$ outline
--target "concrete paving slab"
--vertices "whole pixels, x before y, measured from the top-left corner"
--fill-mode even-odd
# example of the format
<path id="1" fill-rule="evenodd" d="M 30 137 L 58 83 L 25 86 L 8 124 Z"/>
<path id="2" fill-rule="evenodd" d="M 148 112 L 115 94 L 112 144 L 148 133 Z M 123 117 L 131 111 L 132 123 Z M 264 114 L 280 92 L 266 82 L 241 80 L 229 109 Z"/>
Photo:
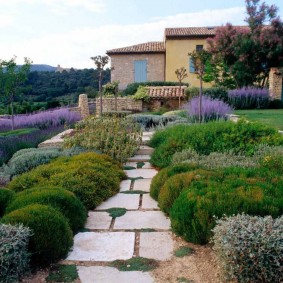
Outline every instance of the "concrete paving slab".
<path id="1" fill-rule="evenodd" d="M 90 229 L 109 229 L 112 219 L 107 212 L 95 212 L 89 211 L 88 214 L 87 222 L 86 223 L 85 228 Z"/>
<path id="2" fill-rule="evenodd" d="M 158 206 L 157 200 L 156 202 L 149 194 L 143 194 L 142 203 L 142 208 L 145 209 L 156 209 L 160 208 Z"/>
<path id="3" fill-rule="evenodd" d="M 143 136 L 150 136 L 150 137 L 154 135 L 155 131 L 145 131 L 144 133 L 143 131 Z"/>
<path id="4" fill-rule="evenodd" d="M 154 169 L 154 167 L 150 164 L 152 163 L 147 162 L 143 162 L 145 163 L 142 168 L 143 169 Z"/>
<path id="5" fill-rule="evenodd" d="M 86 232 L 84 233 L 78 233 L 74 238 L 74 243 L 73 250 L 68 254 L 67 260 L 82 261 L 112 261 L 118 259 L 124 259 L 122 260 L 130 259 L 133 255 L 134 251 L 135 233 L 133 232 Z"/>
<path id="6" fill-rule="evenodd" d="M 130 283 L 134 282 L 141 283 L 153 283 L 154 281 L 150 274 L 146 272 L 138 271 L 120 271 L 117 269 L 112 267 L 98 266 L 87 267 L 83 266 L 78 266 L 77 268 L 79 277 L 82 283 Z"/>
<path id="7" fill-rule="evenodd" d="M 119 193 L 114 196 L 110 198 L 97 207 L 96 210 L 103 210 L 105 209 L 117 207 L 129 209 L 138 209 L 139 205 L 139 195 L 135 194 L 127 194 Z"/>
<path id="8" fill-rule="evenodd" d="M 134 183 L 133 190 L 141 190 L 147 192 L 151 191 L 150 190 L 150 186 L 152 179 L 137 179 L 139 180 L 135 180 Z"/>
<path id="9" fill-rule="evenodd" d="M 146 178 L 152 178 L 159 172 L 155 169 L 134 169 L 132 170 L 124 170 L 128 177 L 133 178 L 141 177 Z"/>
<path id="10" fill-rule="evenodd" d="M 123 180 L 120 184 L 120 192 L 121 192 L 125 191 L 130 190 L 131 182 L 131 180 Z"/>
<path id="11" fill-rule="evenodd" d="M 149 155 L 153 153 L 154 149 L 146 145 L 142 145 L 136 153 L 138 155 Z"/>
<path id="12" fill-rule="evenodd" d="M 174 243 L 170 232 L 157 232 L 143 233 L 143 231 L 140 235 L 140 244 L 139 255 L 142 257 L 155 259 L 157 260 L 161 260 L 161 261 L 170 259 L 173 254 Z"/>
<path id="13" fill-rule="evenodd" d="M 150 155 L 136 155 L 128 159 L 129 162 L 139 162 L 143 161 L 145 162 L 150 160 Z"/>
<path id="14" fill-rule="evenodd" d="M 170 220 L 160 211 L 128 211 L 126 214 L 118 218 L 116 218 L 114 225 L 114 229 L 141 229 L 145 228 L 158 229 L 170 229 Z"/>

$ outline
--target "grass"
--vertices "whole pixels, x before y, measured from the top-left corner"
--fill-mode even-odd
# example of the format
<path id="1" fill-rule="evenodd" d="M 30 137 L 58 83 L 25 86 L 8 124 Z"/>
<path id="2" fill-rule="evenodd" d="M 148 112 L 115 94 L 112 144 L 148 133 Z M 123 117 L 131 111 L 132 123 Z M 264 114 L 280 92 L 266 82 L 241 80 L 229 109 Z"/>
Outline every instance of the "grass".
<path id="1" fill-rule="evenodd" d="M 46 279 L 47 282 L 72 282 L 78 278 L 78 274 L 76 269 L 76 265 L 56 265 L 52 267 L 48 276 Z"/>
<path id="2" fill-rule="evenodd" d="M 183 257 L 189 255 L 190 255 L 195 252 L 194 251 L 193 249 L 189 247 L 184 246 L 182 247 L 181 247 L 173 253 L 177 257 Z"/>
<path id="3" fill-rule="evenodd" d="M 138 169 L 143 167 L 145 164 L 144 162 L 137 162 L 137 167 Z"/>
<path id="4" fill-rule="evenodd" d="M 123 165 L 123 170 L 132 170 L 137 169 L 135 167 L 126 165 L 124 167 Z"/>
<path id="5" fill-rule="evenodd" d="M 127 211 L 125 208 L 121 208 L 115 207 L 114 208 L 110 208 L 106 210 L 112 218 L 115 218 L 123 216 Z"/>
<path id="6" fill-rule="evenodd" d="M 26 128 L 22 129 L 18 129 L 4 132 L 0 133 L 0 137 L 4 137 L 18 135 L 28 134 L 38 130 L 37 128 Z"/>
<path id="7" fill-rule="evenodd" d="M 283 130 L 283 109 L 259 109 L 255 110 L 238 110 L 234 111 L 234 114 L 239 115 L 244 118 L 245 118 L 250 121 L 256 121 L 266 125 L 274 127 L 279 130 Z"/>
<path id="8" fill-rule="evenodd" d="M 158 265 L 158 264 L 156 260 L 139 257 L 135 257 L 128 260 L 116 260 L 111 263 L 110 262 L 110 266 L 114 267 L 121 271 L 149 271 L 155 269 Z"/>

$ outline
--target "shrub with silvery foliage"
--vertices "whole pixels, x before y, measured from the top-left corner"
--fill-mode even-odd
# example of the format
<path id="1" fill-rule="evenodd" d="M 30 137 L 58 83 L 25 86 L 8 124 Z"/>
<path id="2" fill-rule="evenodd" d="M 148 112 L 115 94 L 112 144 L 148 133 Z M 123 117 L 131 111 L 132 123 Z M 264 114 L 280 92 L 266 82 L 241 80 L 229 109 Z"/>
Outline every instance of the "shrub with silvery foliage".
<path id="1" fill-rule="evenodd" d="M 271 216 L 261 217 L 242 214 L 230 217 L 225 217 L 216 221 L 218 223 L 213 230 L 214 235 L 212 239 L 218 260 L 222 269 L 225 280 L 237 280 L 239 283 L 254 282 L 278 283 L 283 281 L 282 265 L 283 245 L 283 215 L 275 220 Z"/>
<path id="2" fill-rule="evenodd" d="M 28 252 L 28 248 L 29 238 L 31 235 L 31 230 L 23 225 L 18 225 L 14 226 L 10 225 L 0 224 L 0 282 L 6 283 L 15 282 L 19 282 L 20 278 L 29 271 L 29 262 L 30 256 Z"/>

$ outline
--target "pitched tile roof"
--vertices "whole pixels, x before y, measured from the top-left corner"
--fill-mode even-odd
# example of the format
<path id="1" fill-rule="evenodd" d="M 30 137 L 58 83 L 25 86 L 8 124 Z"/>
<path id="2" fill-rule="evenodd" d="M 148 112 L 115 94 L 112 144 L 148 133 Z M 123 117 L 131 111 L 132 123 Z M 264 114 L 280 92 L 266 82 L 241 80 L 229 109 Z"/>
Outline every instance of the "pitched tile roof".
<path id="1" fill-rule="evenodd" d="M 166 39 L 171 38 L 184 38 L 203 37 L 212 37 L 216 34 L 215 33 L 217 27 L 185 27 L 181 28 L 166 28 L 165 31 L 165 37 Z"/>
<path id="2" fill-rule="evenodd" d="M 160 41 L 156 42 L 149 42 L 135 45 L 131 46 L 114 49 L 106 51 L 106 54 L 110 55 L 113 54 L 119 54 L 138 53 L 165 53 L 165 47 L 164 42 L 158 42 Z"/>
<path id="3" fill-rule="evenodd" d="M 169 99 L 178 99 L 180 94 L 181 98 L 184 98 L 185 96 L 185 92 L 186 86 L 182 86 L 181 89 L 181 95 L 180 92 L 180 87 L 178 86 L 157 86 L 159 87 L 153 86 L 149 86 L 151 87 L 146 87 L 148 91 L 148 94 L 151 98 L 156 99 L 160 99 L 164 98 Z"/>

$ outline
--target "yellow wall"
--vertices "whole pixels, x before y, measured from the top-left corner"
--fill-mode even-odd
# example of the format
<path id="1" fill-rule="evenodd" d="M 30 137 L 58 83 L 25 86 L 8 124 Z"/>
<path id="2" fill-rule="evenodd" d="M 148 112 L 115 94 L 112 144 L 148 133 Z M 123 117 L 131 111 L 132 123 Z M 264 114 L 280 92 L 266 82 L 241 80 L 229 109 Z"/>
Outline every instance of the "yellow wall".
<path id="1" fill-rule="evenodd" d="M 199 87 L 199 80 L 196 74 L 190 73 L 189 64 L 189 57 L 187 53 L 192 52 L 196 49 L 196 45 L 202 45 L 206 48 L 206 39 L 186 39 L 182 40 L 172 39 L 166 39 L 166 62 L 165 81 L 178 81 L 175 72 L 176 68 L 185 67 L 187 71 L 188 77 L 183 81 L 188 83 L 192 86 Z M 204 84 L 204 88 L 210 86 L 210 84 Z"/>

